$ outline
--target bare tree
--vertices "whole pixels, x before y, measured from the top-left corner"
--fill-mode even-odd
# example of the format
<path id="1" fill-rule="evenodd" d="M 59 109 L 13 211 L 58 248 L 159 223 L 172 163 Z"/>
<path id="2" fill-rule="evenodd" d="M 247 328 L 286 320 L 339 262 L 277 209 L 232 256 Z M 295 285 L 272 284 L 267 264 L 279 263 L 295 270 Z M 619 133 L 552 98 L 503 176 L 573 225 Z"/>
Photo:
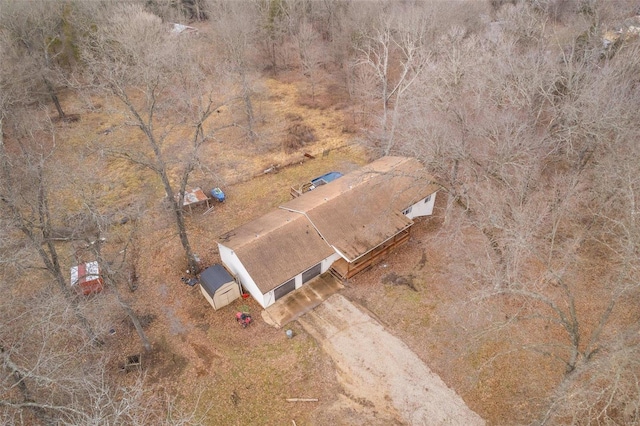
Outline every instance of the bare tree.
<path id="1" fill-rule="evenodd" d="M 18 298 L 0 300 L 0 320 L 4 326 L 0 330 L 0 418 L 5 425 L 149 424 L 172 425 L 179 424 L 188 425 L 201 423 L 201 418 L 196 415 L 197 401 L 192 410 L 184 410 L 177 405 L 175 399 L 150 386 L 143 371 L 126 385 L 117 385 L 120 373 L 114 369 L 112 360 L 106 357 L 102 349 L 91 345 L 78 325 L 75 317 L 65 307 L 67 303 L 59 293 L 49 291 L 50 286 L 39 289 L 32 285 L 29 291 L 20 291 Z M 15 284 L 3 280 L 0 285 L 3 293 L 10 292 L 16 294 Z"/>
<path id="2" fill-rule="evenodd" d="M 297 41 L 298 53 L 302 73 L 309 83 L 311 90 L 311 100 L 314 104 L 319 77 L 319 73 L 326 53 L 324 53 L 319 42 L 320 37 L 308 20 L 302 19 L 293 38 Z"/>
<path id="3" fill-rule="evenodd" d="M 61 260 L 55 240 L 54 229 L 58 218 L 50 206 L 51 174 L 56 168 L 51 165 L 53 153 L 55 149 L 55 133 L 48 122 L 45 128 L 37 128 L 37 121 L 30 117 L 26 127 L 14 126 L 12 138 L 15 142 L 9 149 L 4 139 L 5 129 L 1 129 L 0 148 L 0 213 L 9 228 L 19 231 L 26 238 L 30 250 L 35 251 L 45 268 L 50 274 L 69 304 L 91 340 L 97 341 L 98 337 L 92 326 L 81 311 L 76 295 L 71 289 L 63 272 Z"/>
<path id="4" fill-rule="evenodd" d="M 253 31 L 256 24 L 255 11 L 251 8 L 232 2 L 221 12 L 219 17 L 212 23 L 222 43 L 230 72 L 239 83 L 242 100 L 247 121 L 246 130 L 249 140 L 254 140 L 258 137 L 255 130 L 256 124 L 256 115 L 253 102 L 255 82 L 252 60 L 255 48 L 255 35 Z"/>
<path id="5" fill-rule="evenodd" d="M 152 13 L 160 17 L 165 21 L 172 22 L 180 22 L 203 21 L 209 19 L 210 8 L 215 8 L 215 5 L 211 5 L 207 0 L 148 0 L 150 1 L 137 2 L 139 5 L 144 6 Z"/>
<path id="6" fill-rule="evenodd" d="M 83 57 L 87 65 L 87 80 L 94 84 L 93 88 L 113 96 L 119 101 L 126 118 L 124 123 L 138 128 L 146 141 L 146 149 L 130 152 L 113 146 L 108 149 L 112 153 L 153 171 L 161 181 L 174 217 L 179 237 L 187 258 L 188 270 L 192 273 L 197 273 L 198 267 L 188 236 L 182 207 L 189 176 L 200 164 L 198 153 L 200 146 L 214 138 L 217 131 L 235 124 L 229 123 L 214 127 L 207 122 L 229 99 L 217 93 L 216 88 L 207 83 L 207 74 L 203 64 L 197 62 L 194 53 L 181 37 L 172 37 L 157 17 L 143 11 L 140 7 L 124 6 L 121 10 L 101 24 L 97 31 L 92 33 L 83 49 Z M 172 130 L 181 126 L 190 132 L 189 149 L 185 149 L 177 162 L 167 152 L 168 139 Z M 177 174 L 177 183 L 170 178 L 172 167 L 175 163 L 181 169 Z"/>
<path id="7" fill-rule="evenodd" d="M 581 35 L 586 26 L 582 16 L 575 17 L 573 41 L 565 36 L 563 45 L 548 28 L 550 16 L 523 2 L 500 10 L 501 22 L 492 23 L 489 36 L 455 27 L 444 33 L 433 47 L 432 66 L 424 70 L 413 86 L 420 95 L 407 98 L 397 138 L 403 153 L 417 155 L 434 168 L 450 196 L 447 236 L 461 238 L 454 252 L 467 254 L 453 272 L 456 281 L 468 283 L 478 301 L 477 308 L 488 318 L 474 337 L 504 341 L 507 349 L 490 360 L 524 350 L 555 362 L 557 388 L 550 397 L 548 410 L 539 419 L 541 423 L 579 423 L 588 419 L 624 423 L 636 416 L 634 374 L 624 374 L 615 365 L 633 365 L 621 358 L 635 353 L 635 343 L 624 330 L 633 330 L 628 313 L 637 311 L 628 301 L 637 299 L 637 237 L 634 213 L 636 204 L 638 124 L 632 117 L 638 101 L 630 82 L 637 69 L 636 44 L 629 43 L 621 52 L 624 57 L 604 58 L 599 53 L 601 42 L 596 31 L 585 41 Z M 599 374 L 600 367 L 616 374 Z M 623 349 L 625 340 L 633 345 Z"/>
<path id="8" fill-rule="evenodd" d="M 386 155 L 390 154 L 395 144 L 394 139 L 400 113 L 403 106 L 403 97 L 407 91 L 414 83 L 424 68 L 428 60 L 428 53 L 424 46 L 425 24 L 424 16 L 418 11 L 414 10 L 406 11 L 393 11 L 397 14 L 387 15 L 381 13 L 377 23 L 373 28 L 363 33 L 356 48 L 359 53 L 354 64 L 372 69 L 377 80 L 378 89 L 378 97 L 381 104 L 381 117 L 380 124 L 382 144 L 382 152 Z"/>
<path id="9" fill-rule="evenodd" d="M 105 285 L 114 296 L 118 306 L 123 310 L 133 325 L 145 351 L 150 352 L 152 348 L 152 344 L 143 327 L 141 320 L 131 306 L 131 302 L 124 296 L 123 285 L 127 283 L 131 292 L 133 292 L 129 279 L 130 267 L 132 261 L 128 257 L 131 253 L 136 251 L 135 235 L 139 232 L 139 219 L 143 212 L 140 206 L 132 205 L 123 210 L 111 205 L 105 206 L 101 198 L 102 192 L 93 188 L 100 188 L 101 177 L 92 175 L 90 169 L 93 165 L 87 167 L 79 166 L 70 185 L 78 198 L 82 200 L 80 211 L 74 214 L 81 218 L 93 232 L 88 234 L 80 235 L 73 239 L 74 255 L 78 264 L 82 259 L 81 253 L 86 253 L 100 265 L 101 276 Z M 117 219 L 118 216 L 126 218 L 126 224 L 129 230 L 124 229 L 123 219 Z M 122 238 L 121 233 L 128 233 L 128 237 Z"/>
<path id="10" fill-rule="evenodd" d="M 259 27 L 262 31 L 258 35 L 259 47 L 267 63 L 264 68 L 271 69 L 275 74 L 281 66 L 284 66 L 284 62 L 286 57 L 282 55 L 282 50 L 286 35 L 289 29 L 286 24 L 286 2 L 282 0 L 273 0 L 275 1 L 262 2 L 258 3 L 258 13 L 260 17 L 260 23 Z"/>
<path id="11" fill-rule="evenodd" d="M 73 45 L 74 41 L 74 30 L 72 26 L 70 17 L 72 8 L 71 4 L 59 3 L 52 4 L 46 1 L 35 1 L 27 3 L 3 1 L 0 10 L 1 30 L 2 43 L 9 47 L 4 53 L 3 60 L 10 61 L 20 67 L 24 85 L 34 100 L 40 100 L 46 95 L 53 103 L 60 119 L 67 118 L 58 95 L 59 88 L 64 68 L 68 70 L 72 67 L 75 61 Z"/>

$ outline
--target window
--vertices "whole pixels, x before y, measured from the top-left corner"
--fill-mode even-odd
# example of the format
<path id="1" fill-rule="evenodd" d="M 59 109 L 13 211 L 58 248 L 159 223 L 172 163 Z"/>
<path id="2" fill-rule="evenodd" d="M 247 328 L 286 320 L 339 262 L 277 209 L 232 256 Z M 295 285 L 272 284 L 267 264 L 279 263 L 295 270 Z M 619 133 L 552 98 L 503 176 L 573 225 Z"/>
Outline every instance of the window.
<path id="1" fill-rule="evenodd" d="M 408 208 L 402 212 L 404 213 L 402 214 L 406 215 L 410 213 L 411 213 L 412 209 L 412 207 L 410 207 Z"/>
<path id="2" fill-rule="evenodd" d="M 430 201 L 431 199 L 431 195 L 427 196 L 424 200 L 424 203 L 426 203 Z"/>

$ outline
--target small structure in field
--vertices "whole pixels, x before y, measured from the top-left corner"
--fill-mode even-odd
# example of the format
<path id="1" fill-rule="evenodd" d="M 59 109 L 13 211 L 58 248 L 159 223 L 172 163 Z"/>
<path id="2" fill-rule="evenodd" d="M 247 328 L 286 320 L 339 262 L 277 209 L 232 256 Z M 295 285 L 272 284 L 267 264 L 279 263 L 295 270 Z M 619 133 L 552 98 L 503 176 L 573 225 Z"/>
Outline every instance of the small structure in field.
<path id="1" fill-rule="evenodd" d="M 72 288 L 75 288 L 84 295 L 87 295 L 101 292 L 104 287 L 104 282 L 102 277 L 101 277 L 99 265 L 97 261 L 90 262 L 78 265 L 71 268 L 71 279 L 70 283 Z"/>
<path id="2" fill-rule="evenodd" d="M 142 356 L 141 354 L 136 354 L 128 356 L 127 357 L 124 366 L 122 367 L 125 372 L 128 372 L 133 370 L 140 369 L 142 364 L 141 360 Z"/>
<path id="3" fill-rule="evenodd" d="M 240 297 L 240 286 L 227 270 L 220 264 L 216 264 L 204 270 L 200 275 L 199 280 L 201 292 L 210 305 L 216 310 L 221 308 L 229 304 Z"/>
<path id="4" fill-rule="evenodd" d="M 197 206 L 202 204 L 206 204 L 208 210 L 211 207 L 209 198 L 200 187 L 196 187 L 185 192 L 183 202 L 183 207 L 188 207 L 190 213 L 192 211 L 192 207 Z M 178 199 L 178 195 L 176 195 L 176 199 Z"/>

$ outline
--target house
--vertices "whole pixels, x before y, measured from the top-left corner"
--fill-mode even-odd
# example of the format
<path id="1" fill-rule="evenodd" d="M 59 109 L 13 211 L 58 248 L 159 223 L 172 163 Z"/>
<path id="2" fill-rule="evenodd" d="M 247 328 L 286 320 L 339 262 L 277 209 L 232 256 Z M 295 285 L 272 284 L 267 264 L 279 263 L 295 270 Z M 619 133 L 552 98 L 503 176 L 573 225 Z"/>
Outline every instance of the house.
<path id="1" fill-rule="evenodd" d="M 240 297 L 240 288 L 236 281 L 222 265 L 218 264 L 214 264 L 203 271 L 199 277 L 200 289 L 204 297 L 215 310 L 219 309 L 229 304 Z"/>
<path id="2" fill-rule="evenodd" d="M 71 287 L 85 295 L 102 292 L 104 286 L 104 282 L 100 272 L 99 265 L 97 261 L 90 262 L 78 265 L 71 268 L 70 273 L 71 277 L 70 282 Z"/>
<path id="3" fill-rule="evenodd" d="M 265 308 L 283 296 L 328 270 L 342 280 L 348 279 L 374 263 L 390 250 L 408 240 L 414 217 L 432 215 L 436 191 L 440 188 L 417 160 L 404 157 L 383 157 L 360 169 L 319 187 L 283 204 L 279 208 L 220 237 L 218 245 L 222 262 L 239 280 L 244 288 Z"/>

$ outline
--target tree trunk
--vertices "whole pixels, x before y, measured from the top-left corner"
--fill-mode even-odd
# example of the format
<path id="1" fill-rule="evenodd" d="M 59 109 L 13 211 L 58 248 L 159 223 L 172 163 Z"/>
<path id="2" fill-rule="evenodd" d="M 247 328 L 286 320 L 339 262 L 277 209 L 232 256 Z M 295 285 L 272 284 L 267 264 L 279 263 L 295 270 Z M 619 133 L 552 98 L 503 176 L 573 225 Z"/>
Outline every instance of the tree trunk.
<path id="1" fill-rule="evenodd" d="M 179 232 L 180 239 L 184 249 L 187 257 L 187 261 L 189 269 L 189 274 L 194 275 L 199 274 L 199 267 L 192 250 L 188 237 L 185 223 L 183 209 L 179 206 L 175 206 L 177 207 L 176 214 L 176 219 L 177 225 Z"/>
<path id="2" fill-rule="evenodd" d="M 55 106 L 58 113 L 60 119 L 65 119 L 66 115 L 63 110 L 60 103 L 59 99 L 55 91 L 53 86 L 49 80 L 47 78 L 43 77 L 46 86 L 50 96 Z"/>
<path id="3" fill-rule="evenodd" d="M 244 71 L 241 71 L 242 93 L 243 100 L 245 107 L 245 112 L 247 116 L 247 130 L 250 140 L 255 140 L 257 135 L 254 130 L 254 126 L 255 120 L 251 98 L 251 90 L 247 81 L 246 75 Z"/>
<path id="4" fill-rule="evenodd" d="M 62 272 L 57 251 L 51 237 L 50 215 L 42 165 L 39 165 L 37 171 L 40 184 L 34 206 L 38 216 L 34 219 L 25 218 L 23 211 L 15 202 L 10 193 L 13 185 L 11 165 L 5 151 L 2 137 L 2 120 L 0 120 L 0 168 L 4 177 L 6 189 L 10 192 L 0 199 L 7 207 L 19 224 L 18 228 L 26 236 L 40 256 L 46 268 L 60 288 L 65 298 L 73 310 L 76 317 L 86 332 L 90 340 L 95 343 L 101 343 L 87 319 L 80 311 L 76 297 L 71 290 Z"/>
<path id="5" fill-rule="evenodd" d="M 159 145 L 154 136 L 151 128 L 145 124 L 131 103 L 126 99 L 127 104 L 136 117 L 153 150 L 155 158 L 157 164 L 155 170 L 160 178 L 173 211 L 180 240 L 186 254 L 188 267 L 188 273 L 195 275 L 198 271 L 197 263 L 194 256 L 188 239 L 182 206 L 184 198 L 183 192 L 177 201 L 169 179 L 165 162 Z"/>
<path id="6" fill-rule="evenodd" d="M 42 237 L 47 250 L 43 249 L 42 244 L 38 245 L 38 250 L 47 268 L 58 284 L 65 297 L 73 309 L 77 318 L 87 333 L 90 339 L 94 343 L 101 343 L 98 338 L 86 317 L 81 313 L 76 296 L 71 290 L 62 272 L 56 248 L 51 237 L 50 213 L 46 188 L 42 167 L 38 168 L 40 184 L 38 191 L 38 204 L 39 226 Z M 38 244 L 38 240 L 31 240 L 36 244 Z M 30 235 L 35 236 L 31 231 Z"/>
<path id="7" fill-rule="evenodd" d="M 152 346 L 146 334 L 138 317 L 129 305 L 121 298 L 120 293 L 116 290 L 116 294 L 118 301 L 123 309 L 125 311 L 132 322 L 146 352 L 151 352 Z"/>
<path id="8" fill-rule="evenodd" d="M 10 358 L 8 353 L 6 353 L 4 347 L 0 345 L 0 354 L 2 354 L 2 363 L 9 371 L 13 377 L 17 387 L 19 390 L 25 403 L 34 403 L 35 401 L 32 396 L 28 386 L 25 380 L 25 375 L 19 366 L 16 365 Z M 29 407 L 34 414 L 40 421 L 43 425 L 52 425 L 56 423 L 47 415 L 45 410 L 41 407 L 36 405 L 30 405 Z"/>
<path id="9" fill-rule="evenodd" d="M 194 275 L 198 274 L 198 266 L 189 241 L 184 216 L 184 212 L 181 205 L 184 198 L 184 192 L 178 201 L 175 199 L 175 195 L 171 186 L 167 175 L 163 165 L 160 175 L 164 186 L 175 216 L 179 237 L 187 258 L 188 269 L 188 273 Z"/>

